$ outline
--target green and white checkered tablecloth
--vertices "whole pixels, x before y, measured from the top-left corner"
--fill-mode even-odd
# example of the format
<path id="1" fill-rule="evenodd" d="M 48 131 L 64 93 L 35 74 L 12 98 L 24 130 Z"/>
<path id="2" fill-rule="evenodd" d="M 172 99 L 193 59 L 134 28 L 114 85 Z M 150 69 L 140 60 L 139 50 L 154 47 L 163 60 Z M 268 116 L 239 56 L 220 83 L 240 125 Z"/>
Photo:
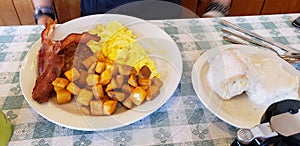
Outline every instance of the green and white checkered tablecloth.
<path id="1" fill-rule="evenodd" d="M 235 138 L 237 129 L 214 116 L 201 102 L 195 93 L 192 85 L 191 74 L 193 63 L 199 56 L 203 50 L 209 49 L 219 45 L 230 44 L 222 39 L 221 24 L 219 24 L 219 18 L 199 18 L 195 19 L 163 20 L 149 21 L 158 26 L 169 34 L 177 44 L 183 56 L 183 72 L 181 81 L 175 92 L 172 96 L 159 110 L 139 121 L 123 127 L 112 130 L 92 132 L 73 130 L 59 126 L 45 119 L 35 112 L 28 104 L 24 98 L 20 87 L 19 78 L 20 68 L 25 56 L 31 47 L 40 37 L 43 27 L 38 25 L 26 26 L 4 26 L 0 27 L 0 106 L 11 121 L 13 125 L 13 134 L 8 145 L 29 145 L 40 146 L 57 145 L 61 146 L 68 145 L 82 146 L 95 145 L 163 145 L 230 145 Z M 225 19 L 279 42 L 289 45 L 295 48 L 300 48 L 300 29 L 297 29 L 291 25 L 291 21 L 300 15 L 300 14 L 271 15 L 238 17 L 226 17 Z"/>

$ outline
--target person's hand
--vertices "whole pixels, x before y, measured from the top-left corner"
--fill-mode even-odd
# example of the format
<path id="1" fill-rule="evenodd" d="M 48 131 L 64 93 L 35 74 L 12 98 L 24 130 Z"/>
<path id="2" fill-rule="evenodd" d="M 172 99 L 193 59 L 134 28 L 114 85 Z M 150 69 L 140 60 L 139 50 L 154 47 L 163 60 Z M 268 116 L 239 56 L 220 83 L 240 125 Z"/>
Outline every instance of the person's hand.
<path id="1" fill-rule="evenodd" d="M 205 13 L 200 17 L 205 18 L 211 18 L 222 17 L 226 16 L 222 13 L 217 11 L 209 11 Z"/>
<path id="2" fill-rule="evenodd" d="M 39 17 L 37 21 L 37 24 L 41 25 L 45 25 L 48 19 L 52 19 L 47 15 L 43 15 Z"/>
<path id="3" fill-rule="evenodd" d="M 206 11 L 201 17 L 205 18 L 222 17 L 227 16 L 229 13 L 230 6 L 231 2 L 231 0 L 212 0 L 210 4 L 208 6 Z"/>

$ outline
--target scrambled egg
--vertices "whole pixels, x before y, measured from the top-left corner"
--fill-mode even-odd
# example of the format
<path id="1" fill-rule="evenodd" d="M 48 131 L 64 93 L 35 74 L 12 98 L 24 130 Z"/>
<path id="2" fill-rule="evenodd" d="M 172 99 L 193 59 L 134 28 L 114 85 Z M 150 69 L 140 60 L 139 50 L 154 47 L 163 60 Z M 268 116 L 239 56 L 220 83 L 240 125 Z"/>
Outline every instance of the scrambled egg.
<path id="1" fill-rule="evenodd" d="M 102 39 L 98 42 L 92 40 L 87 43 L 88 47 L 95 53 L 101 50 L 105 57 L 118 63 L 125 64 L 132 66 L 138 71 L 142 66 L 146 65 L 150 69 L 152 73 L 150 78 L 155 77 L 159 77 L 157 69 L 157 65 L 147 54 L 142 46 L 138 43 L 136 39 L 136 35 L 130 30 L 117 21 L 113 21 L 106 25 L 99 25 L 94 29 L 88 32 L 92 34 L 96 34 Z"/>

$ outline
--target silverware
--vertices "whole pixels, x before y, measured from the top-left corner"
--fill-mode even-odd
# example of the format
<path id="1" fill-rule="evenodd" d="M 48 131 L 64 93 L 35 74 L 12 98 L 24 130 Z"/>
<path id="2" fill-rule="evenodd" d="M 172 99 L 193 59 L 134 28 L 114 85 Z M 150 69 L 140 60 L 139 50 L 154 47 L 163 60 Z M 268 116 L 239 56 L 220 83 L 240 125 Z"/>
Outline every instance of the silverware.
<path id="1" fill-rule="evenodd" d="M 251 45 L 249 43 L 243 42 L 235 39 L 229 36 L 225 35 L 223 37 L 224 40 L 237 44 L 247 45 Z M 276 51 L 276 53 L 277 53 L 277 52 Z"/>
<path id="2" fill-rule="evenodd" d="M 269 48 L 265 47 L 265 48 L 270 49 L 270 50 L 275 52 L 279 57 L 283 59 L 289 63 L 295 63 L 300 61 L 300 56 L 298 55 L 281 55 L 276 51 L 271 48 Z M 251 45 L 248 43 L 246 43 L 236 39 L 232 37 L 228 36 L 224 35 L 226 36 L 223 36 L 223 39 L 230 42 L 237 44 L 247 45 Z"/>
<path id="3" fill-rule="evenodd" d="M 282 56 L 280 57 L 289 63 L 293 64 L 294 63 L 300 62 L 300 59 L 296 58 L 288 57 Z"/>
<path id="4" fill-rule="evenodd" d="M 282 55 L 276 51 L 277 50 L 272 47 L 272 46 L 261 42 L 245 36 L 236 32 L 230 30 L 226 28 L 222 28 L 222 30 L 223 32 L 234 36 L 239 38 L 243 40 L 251 43 L 257 45 L 264 47 L 274 52 L 279 56 L 280 56 Z M 300 59 L 300 53 L 296 53 L 286 52 L 281 56 L 283 56 L 291 58 L 295 58 Z M 223 36 L 224 39 L 232 42 L 236 41 L 238 41 L 232 38 L 225 37 L 225 39 Z M 239 42 L 236 43 L 240 44 L 246 44 L 244 43 L 243 43 L 239 41 Z M 248 43 L 247 45 L 249 45 Z"/>
<path id="5" fill-rule="evenodd" d="M 224 33 L 228 33 L 229 34 L 237 37 L 245 41 L 261 46 L 269 49 L 270 50 L 275 52 L 275 53 L 279 55 L 279 53 L 274 49 L 270 46 L 266 44 L 264 44 L 260 42 L 250 38 L 244 36 L 229 30 L 230 29 L 222 28 L 222 30 Z"/>
<path id="6" fill-rule="evenodd" d="M 291 47 L 284 45 L 278 42 L 273 41 L 267 38 L 261 36 L 255 33 L 248 30 L 237 25 L 225 20 L 221 20 L 220 23 L 224 25 L 232 28 L 243 33 L 256 38 L 261 40 L 278 47 L 287 52 L 288 53 L 292 54 L 297 53 L 297 54 L 299 53 L 300 55 L 300 51 Z"/>

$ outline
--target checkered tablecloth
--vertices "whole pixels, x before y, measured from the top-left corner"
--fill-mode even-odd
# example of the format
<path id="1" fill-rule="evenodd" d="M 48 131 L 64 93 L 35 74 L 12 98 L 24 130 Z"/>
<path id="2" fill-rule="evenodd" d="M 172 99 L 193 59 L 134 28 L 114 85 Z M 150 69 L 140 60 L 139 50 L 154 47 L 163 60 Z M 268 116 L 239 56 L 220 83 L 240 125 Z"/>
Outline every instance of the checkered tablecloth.
<path id="1" fill-rule="evenodd" d="M 30 26 L 4 26 L 0 27 L 0 106 L 13 125 L 13 134 L 8 145 L 32 145 L 39 146 L 58 145 L 62 146 L 67 145 L 83 146 L 94 145 L 225 145 L 230 145 L 236 136 L 236 128 L 224 122 L 211 113 L 201 102 L 195 93 L 192 85 L 191 74 L 193 63 L 200 55 L 204 50 L 230 43 L 222 40 L 221 28 L 223 27 L 219 22 L 220 18 L 197 18 L 193 19 L 163 20 L 149 21 L 168 33 L 174 40 L 177 44 L 183 57 L 183 71 L 182 78 L 175 92 L 171 97 L 159 110 L 137 122 L 123 127 L 112 130 L 92 132 L 73 130 L 59 126 L 45 119 L 32 109 L 26 101 L 22 93 L 19 80 L 20 68 L 25 56 L 32 46 L 40 37 L 43 26 L 34 25 Z M 239 17 L 229 17 L 223 18 L 274 40 L 291 46 L 295 48 L 300 48 L 300 29 L 297 29 L 291 25 L 291 21 L 300 15 L 300 14 L 270 15 Z"/>

